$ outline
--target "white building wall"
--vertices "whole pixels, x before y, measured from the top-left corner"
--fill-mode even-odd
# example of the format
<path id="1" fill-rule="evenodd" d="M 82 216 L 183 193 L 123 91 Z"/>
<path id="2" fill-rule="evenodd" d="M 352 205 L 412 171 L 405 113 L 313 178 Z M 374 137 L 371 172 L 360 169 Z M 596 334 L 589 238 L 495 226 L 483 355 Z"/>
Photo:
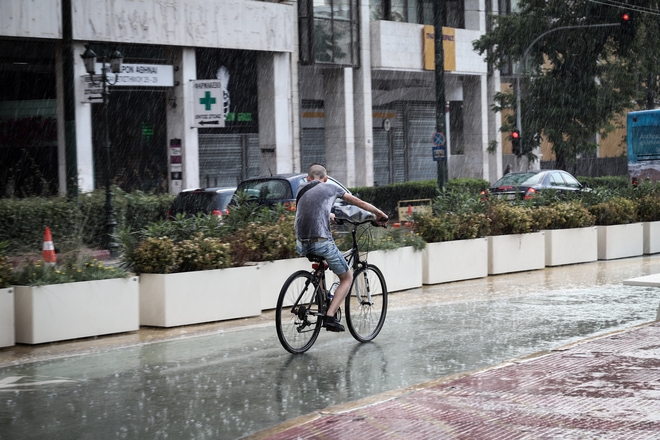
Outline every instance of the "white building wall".
<path id="1" fill-rule="evenodd" d="M 294 46 L 294 5 L 259 1 L 233 0 L 170 0 L 166 1 L 104 0 L 73 0 L 74 39 L 82 40 L 198 47 L 209 47 L 278 52 L 293 52 Z"/>
<path id="2" fill-rule="evenodd" d="M 0 36 L 39 38 L 58 39 L 62 38 L 61 16 L 62 8 L 60 0 L 0 0 Z"/>

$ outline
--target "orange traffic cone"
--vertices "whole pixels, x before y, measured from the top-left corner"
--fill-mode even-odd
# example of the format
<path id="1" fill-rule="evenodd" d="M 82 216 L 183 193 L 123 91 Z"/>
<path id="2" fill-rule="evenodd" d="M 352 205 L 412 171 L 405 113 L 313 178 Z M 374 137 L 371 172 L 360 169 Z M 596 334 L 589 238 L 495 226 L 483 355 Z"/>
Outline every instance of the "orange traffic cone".
<path id="1" fill-rule="evenodd" d="M 47 264 L 54 265 L 56 261 L 56 256 L 52 239 L 50 228 L 47 226 L 44 233 L 44 240 L 43 244 L 42 257 L 43 261 Z"/>

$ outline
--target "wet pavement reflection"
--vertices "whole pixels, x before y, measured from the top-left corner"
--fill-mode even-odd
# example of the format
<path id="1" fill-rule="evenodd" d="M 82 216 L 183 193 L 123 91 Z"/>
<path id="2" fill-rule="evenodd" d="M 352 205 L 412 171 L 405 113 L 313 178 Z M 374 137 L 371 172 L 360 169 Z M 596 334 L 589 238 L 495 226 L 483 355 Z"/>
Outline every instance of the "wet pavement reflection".
<path id="1" fill-rule="evenodd" d="M 599 262 L 420 288 L 393 294 L 384 330 L 373 343 L 360 344 L 347 334 L 322 333 L 314 347 L 304 355 L 292 356 L 279 346 L 273 322 L 225 330 L 221 333 L 154 343 L 0 368 L 0 438 L 95 438 L 161 438 L 234 439 L 315 410 L 456 373 L 498 364 L 509 359 L 547 350 L 588 337 L 654 320 L 660 299 L 658 288 L 621 285 L 622 280 L 660 272 L 660 257 L 647 257 L 607 262 Z"/>

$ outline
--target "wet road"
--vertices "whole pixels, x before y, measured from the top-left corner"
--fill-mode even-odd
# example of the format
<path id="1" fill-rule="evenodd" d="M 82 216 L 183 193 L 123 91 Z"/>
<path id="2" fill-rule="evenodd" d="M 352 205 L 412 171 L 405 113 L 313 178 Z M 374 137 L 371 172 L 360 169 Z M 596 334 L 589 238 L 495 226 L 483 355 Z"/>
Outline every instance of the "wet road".
<path id="1" fill-rule="evenodd" d="M 119 438 L 157 438 L 234 439 L 321 408 L 456 373 L 500 363 L 505 360 L 547 350 L 597 334 L 654 320 L 660 299 L 658 288 L 623 286 L 622 280 L 660 272 L 660 256 L 585 264 L 428 287 L 393 294 L 385 327 L 374 343 L 360 345 L 347 334 L 322 333 L 314 347 L 305 355 L 291 356 L 280 347 L 272 323 L 241 328 L 219 334 L 151 344 L 68 358 L 0 368 L 0 439 L 52 438 L 110 439 Z"/>

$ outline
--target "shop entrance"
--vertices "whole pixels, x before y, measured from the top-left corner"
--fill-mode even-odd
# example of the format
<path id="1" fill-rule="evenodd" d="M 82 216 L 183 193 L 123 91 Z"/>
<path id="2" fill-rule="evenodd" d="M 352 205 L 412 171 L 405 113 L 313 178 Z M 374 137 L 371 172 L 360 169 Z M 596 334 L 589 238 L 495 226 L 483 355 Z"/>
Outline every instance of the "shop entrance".
<path id="1" fill-rule="evenodd" d="M 110 170 L 111 182 L 127 192 L 138 190 L 158 193 L 167 192 L 166 92 L 159 90 L 114 89 L 110 94 L 109 111 L 110 151 Z M 103 128 L 103 113 L 102 104 L 94 103 L 92 110 L 92 120 L 95 188 L 105 187 L 108 166 Z"/>

